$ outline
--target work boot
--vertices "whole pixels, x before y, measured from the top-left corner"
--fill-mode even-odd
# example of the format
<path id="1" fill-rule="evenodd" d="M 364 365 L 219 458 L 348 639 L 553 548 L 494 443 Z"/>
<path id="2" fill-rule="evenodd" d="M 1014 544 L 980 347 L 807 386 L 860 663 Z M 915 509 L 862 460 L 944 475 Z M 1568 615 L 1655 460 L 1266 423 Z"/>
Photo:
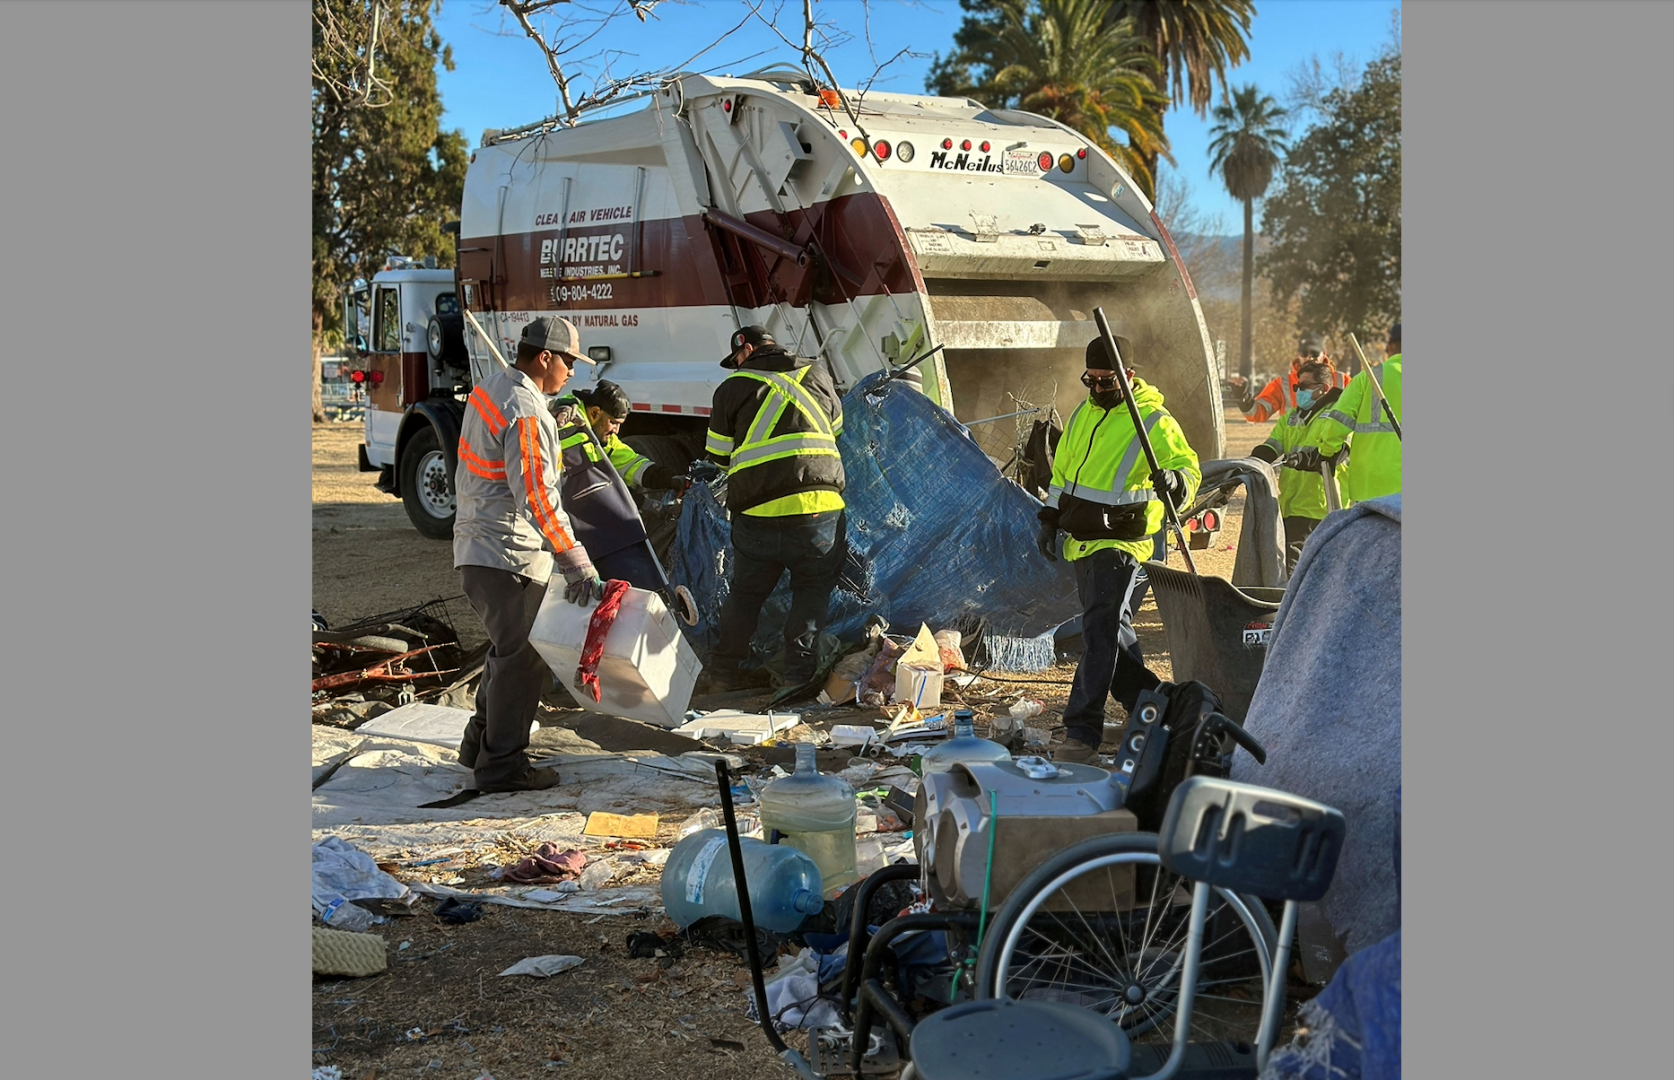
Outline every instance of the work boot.
<path id="1" fill-rule="evenodd" d="M 501 781 L 486 783 L 479 783 L 478 790 L 484 793 L 518 792 L 542 790 L 556 786 L 560 782 L 557 770 L 553 768 L 537 768 L 530 766 L 523 772 Z"/>
<path id="2" fill-rule="evenodd" d="M 1058 762 L 1098 765 L 1098 747 L 1069 737 L 1053 754 L 1053 761 Z"/>

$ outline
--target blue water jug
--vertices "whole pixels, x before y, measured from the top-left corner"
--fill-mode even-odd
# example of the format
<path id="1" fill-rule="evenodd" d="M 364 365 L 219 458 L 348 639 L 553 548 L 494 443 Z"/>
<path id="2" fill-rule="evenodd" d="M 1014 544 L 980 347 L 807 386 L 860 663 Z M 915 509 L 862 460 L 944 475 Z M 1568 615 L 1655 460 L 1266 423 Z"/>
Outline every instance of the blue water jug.
<path id="1" fill-rule="evenodd" d="M 727 838 L 724 830 L 704 829 L 685 838 L 674 847 L 664 867 L 661 880 L 662 901 L 669 917 L 682 928 L 704 917 L 718 914 L 734 920 L 741 919 Z M 748 838 L 740 838 L 754 924 L 780 934 L 796 930 L 809 914 L 817 913 L 823 908 L 821 875 L 817 865 L 804 852 L 786 845 L 772 845 Z"/>

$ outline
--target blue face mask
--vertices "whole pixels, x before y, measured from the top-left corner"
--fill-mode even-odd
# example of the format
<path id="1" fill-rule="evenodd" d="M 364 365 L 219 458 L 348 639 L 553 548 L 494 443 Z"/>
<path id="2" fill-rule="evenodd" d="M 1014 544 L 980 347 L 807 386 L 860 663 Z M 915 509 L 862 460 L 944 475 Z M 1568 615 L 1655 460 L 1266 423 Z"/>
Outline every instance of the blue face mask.
<path id="1" fill-rule="evenodd" d="M 1314 392 L 1310 389 L 1299 389 L 1296 394 L 1296 400 L 1298 407 L 1305 409 L 1310 406 L 1314 399 Z"/>

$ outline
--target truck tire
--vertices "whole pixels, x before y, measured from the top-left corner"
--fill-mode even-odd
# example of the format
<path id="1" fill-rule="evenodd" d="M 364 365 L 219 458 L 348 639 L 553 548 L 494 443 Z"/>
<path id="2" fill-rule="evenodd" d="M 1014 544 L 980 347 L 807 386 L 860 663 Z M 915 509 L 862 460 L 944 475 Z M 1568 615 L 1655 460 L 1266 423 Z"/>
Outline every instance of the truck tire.
<path id="1" fill-rule="evenodd" d="M 417 530 L 428 538 L 443 540 L 452 539 L 455 516 L 455 496 L 446 456 L 442 449 L 434 427 L 426 423 L 409 441 L 403 450 L 399 465 L 399 487 L 407 514 Z"/>
<path id="2" fill-rule="evenodd" d="M 468 362 L 463 337 L 463 320 L 460 316 L 446 317 L 432 315 L 428 322 L 426 330 L 426 341 L 427 353 L 432 362 L 452 366 L 463 366 Z"/>

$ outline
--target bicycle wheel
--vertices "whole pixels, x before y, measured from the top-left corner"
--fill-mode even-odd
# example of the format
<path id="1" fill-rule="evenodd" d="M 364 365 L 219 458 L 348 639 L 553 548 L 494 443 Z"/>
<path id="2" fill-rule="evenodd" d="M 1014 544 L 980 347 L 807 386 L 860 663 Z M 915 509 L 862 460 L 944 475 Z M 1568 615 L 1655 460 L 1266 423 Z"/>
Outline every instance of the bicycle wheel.
<path id="1" fill-rule="evenodd" d="M 1191 885 L 1161 866 L 1155 833 L 1126 833 L 1094 838 L 1066 849 L 1039 866 L 1012 891 L 987 928 L 978 959 L 976 996 L 1064 1001 L 1098 1011 L 1120 1025 L 1135 1043 L 1173 1041 L 1175 1010 L 1189 924 Z M 1211 893 L 1191 1023 L 1193 1041 L 1255 1041 L 1277 933 L 1261 901 L 1215 888 Z"/>

